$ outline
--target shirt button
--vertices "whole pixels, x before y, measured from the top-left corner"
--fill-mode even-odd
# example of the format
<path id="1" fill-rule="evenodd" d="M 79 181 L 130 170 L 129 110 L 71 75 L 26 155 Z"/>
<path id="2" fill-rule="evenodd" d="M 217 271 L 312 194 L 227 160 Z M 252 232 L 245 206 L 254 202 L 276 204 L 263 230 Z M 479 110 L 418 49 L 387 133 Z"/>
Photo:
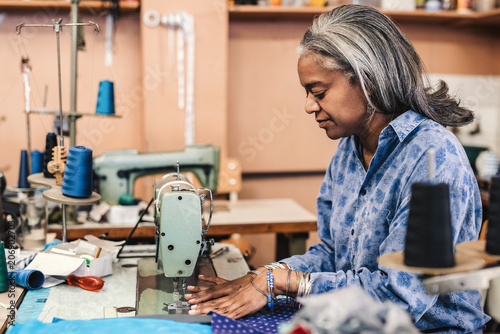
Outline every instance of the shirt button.
<path id="1" fill-rule="evenodd" d="M 366 188 L 365 190 L 364 188 L 360 190 L 360 194 L 363 195 L 367 194 L 366 193 Z"/>
<path id="2" fill-rule="evenodd" d="M 355 234 L 354 233 L 354 229 L 351 230 L 351 235 Z"/>

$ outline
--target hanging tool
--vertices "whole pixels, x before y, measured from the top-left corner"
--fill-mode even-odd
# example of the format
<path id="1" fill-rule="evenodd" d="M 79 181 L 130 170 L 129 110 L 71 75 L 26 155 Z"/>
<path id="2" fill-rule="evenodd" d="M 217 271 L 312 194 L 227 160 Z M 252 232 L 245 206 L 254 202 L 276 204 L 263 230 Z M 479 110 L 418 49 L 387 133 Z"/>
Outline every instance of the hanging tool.
<path id="1" fill-rule="evenodd" d="M 194 76 L 195 54 L 195 32 L 194 17 L 186 12 L 178 12 L 161 16 L 158 12 L 152 10 L 145 13 L 143 17 L 143 22 L 148 26 L 153 28 L 160 24 L 164 26 L 168 29 L 169 60 L 169 65 L 173 57 L 173 31 L 177 30 L 177 63 L 178 85 L 178 108 L 185 111 L 185 146 L 192 145 L 195 143 L 195 125 L 194 102 Z"/>

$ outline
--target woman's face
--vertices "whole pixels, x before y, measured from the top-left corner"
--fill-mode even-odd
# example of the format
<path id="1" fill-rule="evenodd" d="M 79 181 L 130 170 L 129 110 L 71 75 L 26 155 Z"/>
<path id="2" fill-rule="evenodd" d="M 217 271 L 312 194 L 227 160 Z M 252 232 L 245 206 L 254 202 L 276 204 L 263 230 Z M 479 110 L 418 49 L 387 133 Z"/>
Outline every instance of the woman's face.
<path id="1" fill-rule="evenodd" d="M 320 128 L 325 129 L 327 136 L 332 139 L 337 139 L 353 135 L 363 136 L 366 131 L 368 120 L 370 116 L 366 111 L 367 102 L 359 83 L 351 84 L 346 76 L 338 70 L 328 70 L 321 67 L 318 62 L 318 54 L 310 54 L 299 57 L 298 66 L 298 72 L 301 84 L 306 89 L 306 94 L 305 111 L 309 114 L 314 114 Z"/>

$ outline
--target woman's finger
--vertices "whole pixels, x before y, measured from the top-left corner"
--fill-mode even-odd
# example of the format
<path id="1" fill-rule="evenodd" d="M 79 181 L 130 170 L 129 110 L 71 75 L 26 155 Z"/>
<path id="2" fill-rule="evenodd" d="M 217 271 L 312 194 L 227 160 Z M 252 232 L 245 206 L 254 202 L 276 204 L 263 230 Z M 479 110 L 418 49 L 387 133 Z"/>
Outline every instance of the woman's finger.
<path id="1" fill-rule="evenodd" d="M 259 310 L 264 306 L 265 306 L 267 301 L 265 296 L 263 296 L 249 284 L 242 286 L 240 285 L 238 289 L 234 289 L 234 283 L 231 287 L 231 293 L 215 299 L 201 300 L 199 299 L 201 294 L 196 294 L 195 298 L 188 301 L 192 304 L 189 314 L 206 314 L 211 311 L 233 318 L 239 318 Z"/>
<path id="2" fill-rule="evenodd" d="M 210 312 L 215 312 L 222 315 L 235 319 L 240 318 L 244 316 L 255 312 L 261 309 L 265 305 L 265 301 L 261 300 L 259 301 L 255 301 L 245 302 L 241 299 L 236 301 L 227 297 L 222 298 L 213 300 L 203 303 L 196 304 L 191 306 L 189 313 L 191 315 L 202 315 L 206 314 Z"/>
<path id="3" fill-rule="evenodd" d="M 213 285 L 215 286 L 204 287 L 200 287 L 188 286 L 187 289 L 189 291 L 194 293 L 189 295 L 189 299 L 187 296 L 186 298 L 191 304 L 195 304 L 222 297 L 228 295 L 228 291 L 230 291 L 227 286 L 221 285 Z"/>
<path id="4" fill-rule="evenodd" d="M 198 278 L 202 280 L 212 282 L 218 284 L 222 284 L 228 282 L 228 281 L 222 278 L 218 277 L 209 276 L 199 275 Z"/>

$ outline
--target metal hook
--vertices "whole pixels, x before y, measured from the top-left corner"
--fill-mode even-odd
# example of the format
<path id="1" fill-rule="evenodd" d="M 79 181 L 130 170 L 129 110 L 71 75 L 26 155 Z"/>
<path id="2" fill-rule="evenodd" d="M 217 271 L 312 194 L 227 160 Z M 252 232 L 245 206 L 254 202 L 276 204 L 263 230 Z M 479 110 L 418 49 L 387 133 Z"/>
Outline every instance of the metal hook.
<path id="1" fill-rule="evenodd" d="M 58 19 L 60 20 L 54 21 L 52 25 L 44 24 L 25 24 L 24 22 L 16 26 L 16 34 L 21 34 L 21 31 L 23 27 L 49 27 L 53 28 L 54 31 L 59 32 L 63 26 L 93 26 L 94 28 L 94 33 L 99 33 L 100 29 L 97 23 L 91 21 L 84 23 L 75 23 L 61 24 L 62 20 L 63 19 Z"/>

